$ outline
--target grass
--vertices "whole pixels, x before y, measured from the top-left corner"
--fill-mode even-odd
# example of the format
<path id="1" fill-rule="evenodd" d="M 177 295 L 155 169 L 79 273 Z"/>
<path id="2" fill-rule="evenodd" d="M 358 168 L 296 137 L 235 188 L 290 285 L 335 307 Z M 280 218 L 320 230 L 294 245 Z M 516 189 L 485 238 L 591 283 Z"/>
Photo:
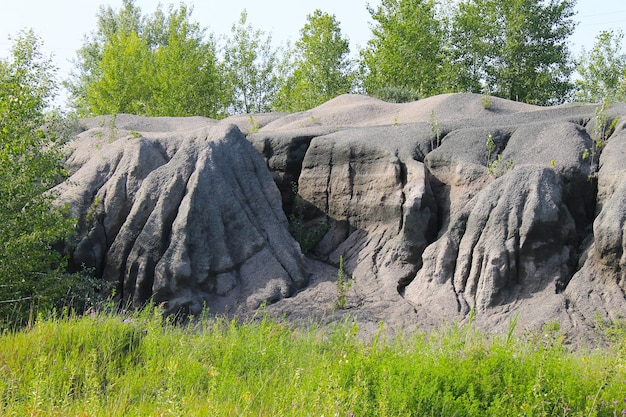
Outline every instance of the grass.
<path id="1" fill-rule="evenodd" d="M 0 416 L 417 416 L 621 416 L 626 408 L 626 358 L 622 332 L 611 347 L 596 350 L 569 352 L 556 327 L 517 338 L 511 335 L 487 336 L 468 327 L 452 326 L 433 332 L 386 339 L 382 332 L 367 343 L 359 339 L 356 325 L 348 321 L 333 327 L 299 326 L 261 316 L 254 319 L 203 318 L 183 327 L 164 322 L 158 314 L 149 309 L 129 315 L 101 314 L 89 316 L 39 319 L 32 328 L 0 336 Z"/>

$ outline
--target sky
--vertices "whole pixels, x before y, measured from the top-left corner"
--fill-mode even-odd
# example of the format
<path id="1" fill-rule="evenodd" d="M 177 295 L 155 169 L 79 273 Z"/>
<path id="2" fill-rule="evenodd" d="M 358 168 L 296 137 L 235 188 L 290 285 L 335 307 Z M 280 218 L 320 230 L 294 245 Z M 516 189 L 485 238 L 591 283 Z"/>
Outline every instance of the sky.
<path id="1" fill-rule="evenodd" d="M 216 36 L 229 35 L 232 24 L 237 21 L 242 11 L 247 10 L 249 23 L 255 28 L 271 34 L 275 45 L 281 45 L 289 41 L 293 44 L 298 39 L 300 30 L 306 22 L 306 16 L 316 9 L 335 15 L 341 26 L 342 33 L 349 38 L 353 52 L 365 46 L 370 36 L 371 17 L 366 8 L 367 4 L 374 7 L 380 4 L 380 0 L 185 0 L 185 4 L 193 6 L 192 20 L 196 21 Z M 82 46 L 85 36 L 96 29 L 96 16 L 101 5 L 109 5 L 115 9 L 120 9 L 123 0 L 0 0 L 0 57 L 7 57 L 11 43 L 9 37 L 26 28 L 32 28 L 44 43 L 43 53 L 52 54 L 54 62 L 59 68 L 58 78 L 64 79 L 69 76 L 76 50 Z M 575 20 L 579 22 L 571 41 L 571 49 L 577 56 L 583 48 L 590 51 L 596 36 L 601 30 L 620 29 L 626 33 L 626 2 L 622 0 L 577 0 Z M 179 5 L 180 0 L 136 0 L 136 4 L 141 8 L 144 14 L 152 14 L 159 3 Z"/>

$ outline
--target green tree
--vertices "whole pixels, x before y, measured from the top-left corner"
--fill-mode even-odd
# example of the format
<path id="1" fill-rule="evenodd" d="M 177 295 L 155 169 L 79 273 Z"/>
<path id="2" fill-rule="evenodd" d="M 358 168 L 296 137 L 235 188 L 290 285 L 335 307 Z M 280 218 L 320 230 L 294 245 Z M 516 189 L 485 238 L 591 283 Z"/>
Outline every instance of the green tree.
<path id="1" fill-rule="evenodd" d="M 410 91 L 417 91 L 420 97 L 449 92 L 481 92 L 486 90 L 495 96 L 537 104 L 555 104 L 569 99 L 573 86 L 570 80 L 573 64 L 567 42 L 574 29 L 573 14 L 574 0 L 462 0 L 457 2 L 429 0 L 383 0 L 378 8 L 369 10 L 375 22 L 372 38 L 361 55 L 362 84 L 366 92 L 384 98 L 391 93 L 411 98 Z"/>
<path id="2" fill-rule="evenodd" d="M 442 23 L 436 16 L 436 0 L 383 0 L 376 9 L 368 6 L 368 10 L 375 22 L 372 31 L 372 37 L 368 42 L 367 46 L 361 53 L 361 73 L 363 88 L 368 94 L 381 96 L 380 92 L 390 89 L 396 89 L 417 91 L 420 96 L 427 96 L 444 92 L 439 83 L 439 71 L 444 61 L 442 53 L 443 43 Z"/>
<path id="3" fill-rule="evenodd" d="M 580 77 L 576 79 L 576 92 L 575 97 L 577 101 L 587 102 L 620 101 L 626 101 L 626 55 L 622 51 L 622 43 L 624 36 L 623 31 L 601 31 L 596 38 L 596 42 L 590 52 L 583 50 L 577 62 L 576 69 Z"/>
<path id="4" fill-rule="evenodd" d="M 452 56 L 460 76 L 456 83 L 458 87 L 466 91 L 476 91 L 485 87 L 494 95 L 512 100 L 544 105 L 557 104 L 568 99 L 573 87 L 570 78 L 573 71 L 573 63 L 567 42 L 575 27 L 573 19 L 575 0 L 467 0 L 460 2 L 453 20 Z"/>
<path id="5" fill-rule="evenodd" d="M 86 96 L 81 101 L 85 103 L 91 114 L 115 114 L 120 113 L 147 114 L 147 107 L 151 97 L 149 70 L 154 67 L 150 61 L 152 57 L 148 45 L 140 39 L 137 33 L 133 30 L 128 34 L 117 34 L 105 44 L 98 70 L 99 76 L 95 77 L 86 87 Z"/>
<path id="6" fill-rule="evenodd" d="M 205 41 L 205 31 L 196 23 L 190 21 L 191 11 L 183 4 L 176 10 L 170 6 L 168 14 L 163 25 L 166 30 L 161 41 L 156 42 L 151 36 L 145 36 L 154 51 L 152 58 L 153 68 L 146 71 L 152 82 L 151 89 L 150 106 L 145 114 L 153 116 L 167 115 L 172 116 L 190 116 L 194 115 L 215 116 L 223 114 L 224 100 L 220 87 L 220 74 L 216 57 L 216 47 L 212 37 Z M 154 33 L 159 33 L 158 26 L 153 18 L 147 28 L 152 29 Z"/>
<path id="7" fill-rule="evenodd" d="M 307 22 L 300 31 L 300 37 L 296 43 L 293 53 L 293 61 L 291 65 L 294 69 L 280 89 L 274 103 L 274 109 L 281 111 L 300 111 L 312 108 L 337 96 L 351 91 L 353 82 L 352 62 L 349 58 L 349 40 L 341 34 L 340 24 L 335 17 L 318 9 L 307 16 Z"/>
<path id="8" fill-rule="evenodd" d="M 225 96 L 232 98 L 228 108 L 228 114 L 267 112 L 271 110 L 271 104 L 279 87 L 278 64 L 278 54 L 272 48 L 270 36 L 259 30 L 255 30 L 247 21 L 247 13 L 245 9 L 241 14 L 239 21 L 231 27 L 231 38 L 227 40 L 224 50 L 224 73 L 226 84 L 230 91 Z"/>
<path id="9" fill-rule="evenodd" d="M 0 59 L 0 225 L 0 323 L 0 327 L 24 324 L 30 312 L 37 308 L 49 308 L 55 305 L 79 282 L 77 276 L 64 274 L 63 269 L 65 263 L 62 255 L 53 249 L 53 245 L 68 238 L 74 230 L 74 220 L 68 217 L 64 208 L 53 205 L 55 195 L 48 190 L 67 176 L 64 169 L 63 138 L 57 132 L 57 121 L 44 113 L 55 92 L 54 68 L 49 58 L 41 54 L 42 43 L 31 30 L 20 33 L 13 43 L 11 54 L 7 60 Z"/>
<path id="10" fill-rule="evenodd" d="M 490 74 L 490 64 L 497 53 L 493 40 L 499 38 L 495 19 L 496 13 L 494 9 L 495 4 L 489 0 L 476 0 L 474 1 L 463 1 L 458 4 L 450 19 L 448 45 L 449 50 L 450 64 L 454 69 L 448 73 L 450 77 L 448 81 L 453 91 L 478 93 L 484 91 Z"/>
<path id="11" fill-rule="evenodd" d="M 116 12 L 109 6 L 100 8 L 97 29 L 77 52 L 76 71 L 68 84 L 74 104 L 80 115 L 88 115 L 124 112 L 152 116 L 186 116 L 191 115 L 218 116 L 223 110 L 223 95 L 220 89 L 220 77 L 215 52 L 215 43 L 211 36 L 206 37 L 204 29 L 190 19 L 192 11 L 183 4 L 176 10 L 171 5 L 165 14 L 160 6 L 152 15 L 144 17 L 132 0 L 124 0 L 122 8 Z"/>
<path id="12" fill-rule="evenodd" d="M 568 39 L 573 33 L 575 26 L 573 19 L 575 0 L 552 0 L 545 2 L 534 0 L 511 0 L 502 4 L 502 31 L 505 35 L 501 65 L 498 66 L 494 79 L 495 93 L 505 98 L 536 104 L 545 105 L 557 104 L 568 99 L 572 88 L 570 77 L 573 71 L 573 64 L 568 47 Z"/>
<path id="13" fill-rule="evenodd" d="M 85 42 L 82 47 L 78 49 L 76 58 L 73 63 L 75 67 L 70 81 L 65 82 L 72 99 L 72 104 L 80 115 L 86 116 L 94 113 L 87 102 L 87 91 L 91 85 L 101 78 L 103 72 L 101 67 L 105 46 L 111 43 L 122 35 L 129 35 L 134 32 L 139 36 L 145 26 L 145 20 L 142 16 L 140 8 L 135 5 L 133 0 L 123 0 L 123 7 L 117 12 L 109 6 L 100 6 L 97 16 L 97 29 L 85 37 Z M 150 29 L 150 39 L 159 39 L 161 34 L 156 34 Z"/>

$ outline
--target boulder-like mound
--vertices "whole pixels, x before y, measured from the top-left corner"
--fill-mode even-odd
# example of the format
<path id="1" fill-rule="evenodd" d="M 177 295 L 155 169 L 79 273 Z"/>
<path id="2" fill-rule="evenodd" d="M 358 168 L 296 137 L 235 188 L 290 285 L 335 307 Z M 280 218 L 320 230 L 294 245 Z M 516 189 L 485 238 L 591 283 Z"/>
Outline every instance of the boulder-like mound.
<path id="1" fill-rule="evenodd" d="M 197 315 L 205 306 L 216 312 L 250 311 L 264 302 L 274 302 L 306 285 L 308 278 L 303 258 L 298 246 L 289 233 L 279 194 L 263 159 L 234 125 L 207 123 L 208 127 L 181 133 L 184 129 L 151 135 L 141 119 L 136 119 L 132 131 L 91 128 L 76 138 L 76 150 L 69 162 L 83 161 L 69 181 L 59 187 L 61 201 L 68 202 L 80 220 L 80 239 L 73 254 L 72 263 L 92 268 L 102 278 L 115 284 L 118 296 L 137 307 L 150 300 L 165 304 L 169 311 L 187 311 Z M 179 119 L 169 122 L 184 128 L 188 120 Z M 157 124 L 147 119 L 149 129 Z M 85 160 L 85 153 L 91 153 L 90 159 Z"/>
<path id="2" fill-rule="evenodd" d="M 142 118 L 126 115 L 85 120 L 68 163 L 76 173 L 58 189 L 60 201 L 70 203 L 81 222 L 72 262 L 92 268 L 96 275 L 116 284 L 119 296 L 137 306 L 151 299 L 173 311 L 251 312 L 266 301 L 270 311 L 289 316 L 333 320 L 348 311 L 362 323 L 421 326 L 474 317 L 477 324 L 494 330 L 505 329 L 514 315 L 524 327 L 556 321 L 574 334 L 582 334 L 592 327 L 597 314 L 610 319 L 626 314 L 625 254 L 626 185 L 624 121 L 626 106 L 615 105 L 600 115 L 596 105 L 534 106 L 471 94 L 447 94 L 405 104 L 393 104 L 357 95 L 343 95 L 308 111 L 291 114 L 242 115 L 219 121 L 201 118 Z M 340 258 L 350 285 L 336 286 Z"/>

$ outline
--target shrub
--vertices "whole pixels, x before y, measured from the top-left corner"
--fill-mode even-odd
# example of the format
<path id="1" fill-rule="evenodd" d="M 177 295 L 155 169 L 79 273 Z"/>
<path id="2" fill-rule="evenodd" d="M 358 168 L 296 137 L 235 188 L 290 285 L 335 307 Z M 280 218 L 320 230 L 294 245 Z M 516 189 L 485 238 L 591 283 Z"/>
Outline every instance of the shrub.
<path id="1" fill-rule="evenodd" d="M 0 225 L 0 328 L 25 325 L 39 309 L 52 309 L 73 293 L 72 299 L 78 302 L 75 285 L 88 283 L 82 276 L 64 274 L 65 259 L 62 253 L 54 249 L 71 237 L 75 222 L 68 214 L 68 208 L 54 205 L 55 194 L 49 190 L 66 177 L 63 148 L 69 130 L 58 114 L 45 111 L 55 90 L 54 71 L 51 61 L 40 53 L 41 41 L 30 31 L 21 33 L 14 42 L 10 60 L 0 60 Z"/>
<path id="2" fill-rule="evenodd" d="M 415 89 L 409 87 L 399 86 L 385 86 L 387 87 L 382 87 L 371 93 L 371 96 L 387 102 L 394 103 L 404 103 L 411 102 L 419 100 L 420 93 Z"/>

